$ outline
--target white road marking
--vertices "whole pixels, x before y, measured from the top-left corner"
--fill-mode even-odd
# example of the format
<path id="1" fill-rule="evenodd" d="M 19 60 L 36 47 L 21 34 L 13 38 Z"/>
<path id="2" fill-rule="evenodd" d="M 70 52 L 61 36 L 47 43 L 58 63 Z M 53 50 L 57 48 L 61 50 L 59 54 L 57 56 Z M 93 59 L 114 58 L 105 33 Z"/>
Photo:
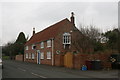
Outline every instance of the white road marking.
<path id="1" fill-rule="evenodd" d="M 43 76 L 42 76 L 38 74 L 32 73 L 30 74 L 32 74 L 39 77 L 44 78 L 48 78 Z"/>
<path id="2" fill-rule="evenodd" d="M 21 69 L 23 68 L 19 68 L 17 69 L 21 70 L 25 72 L 27 70 Z"/>

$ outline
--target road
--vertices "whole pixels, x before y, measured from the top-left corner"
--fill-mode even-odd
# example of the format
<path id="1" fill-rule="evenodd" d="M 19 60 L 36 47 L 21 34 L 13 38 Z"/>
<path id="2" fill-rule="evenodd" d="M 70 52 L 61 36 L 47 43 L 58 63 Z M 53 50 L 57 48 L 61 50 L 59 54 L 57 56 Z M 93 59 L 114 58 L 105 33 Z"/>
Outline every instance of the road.
<path id="1" fill-rule="evenodd" d="M 104 70 L 98 71 L 84 71 L 73 69 L 69 69 L 62 67 L 51 66 L 38 64 L 23 62 L 11 60 L 5 60 L 7 61 L 3 61 L 4 68 L 3 69 L 3 78 L 118 78 L 118 70 L 102 71 Z"/>
<path id="2" fill-rule="evenodd" d="M 2 76 L 2 68 L 0 68 L 0 80 L 1 80 Z"/>

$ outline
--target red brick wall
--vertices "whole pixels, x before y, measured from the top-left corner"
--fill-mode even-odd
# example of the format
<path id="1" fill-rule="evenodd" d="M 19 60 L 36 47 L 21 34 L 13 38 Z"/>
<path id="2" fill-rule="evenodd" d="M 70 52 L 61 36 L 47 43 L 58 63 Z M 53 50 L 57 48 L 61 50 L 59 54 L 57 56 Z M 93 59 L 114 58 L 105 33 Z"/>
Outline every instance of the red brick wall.
<path id="1" fill-rule="evenodd" d="M 82 37 L 82 36 L 78 30 L 75 30 L 75 29 L 72 24 L 68 22 L 69 23 L 66 23 L 60 26 L 65 26 L 63 27 L 62 27 L 59 33 L 54 39 L 54 48 L 53 46 L 54 50 L 53 53 L 54 51 L 54 65 L 59 66 L 63 66 L 64 62 L 64 59 L 62 55 L 56 55 L 56 51 L 58 50 L 63 53 L 67 53 L 65 52 L 68 51 L 72 52 L 77 50 L 75 46 L 76 45 L 71 44 L 70 47 L 70 49 L 66 50 L 64 49 L 63 40 L 63 33 L 68 32 L 71 34 L 72 38 L 72 42 L 76 39 L 78 34 Z M 47 51 L 51 51 L 52 54 L 52 48 L 47 48 L 47 46 L 46 48 L 47 44 L 45 40 L 44 45 L 45 46 L 44 49 L 41 49 L 40 47 L 40 43 L 36 44 L 37 48 L 36 46 L 36 49 L 42 51 L 40 52 L 44 52 L 44 60 L 41 60 L 41 64 L 46 64 L 51 65 L 52 63 L 52 58 L 51 60 L 47 60 L 46 57 Z M 25 60 L 25 61 L 37 63 L 37 55 L 36 50 L 32 50 L 32 46 L 30 45 L 29 44 L 29 49 L 27 52 L 25 49 L 25 53 L 35 53 L 35 59 L 33 60 L 24 58 Z M 81 48 L 78 50 L 82 51 Z M 71 32 L 72 30 L 72 34 Z"/>
<path id="2" fill-rule="evenodd" d="M 82 65 L 86 65 L 85 62 L 91 60 L 101 60 L 102 67 L 105 68 L 109 68 L 107 67 L 111 68 L 111 64 L 108 59 L 109 59 L 109 58 L 111 54 L 100 53 L 98 54 L 75 54 L 74 57 L 74 61 L 73 59 L 74 63 L 73 61 L 74 65 L 74 68 L 79 69 L 81 69 Z"/>
<path id="3" fill-rule="evenodd" d="M 42 50 L 39 46 L 38 50 L 39 48 L 40 52 L 44 52 L 44 59 L 41 59 L 41 64 L 45 64 L 52 65 L 52 59 L 47 59 L 47 52 L 50 51 L 51 53 L 51 58 L 52 56 L 52 47 L 47 47 L 47 41 L 45 41 L 44 44 L 44 48 Z M 40 44 L 39 45 L 40 47 Z"/>
<path id="4" fill-rule="evenodd" d="M 61 61 L 60 58 L 62 58 L 61 55 L 56 55 L 56 51 L 58 50 L 62 53 L 64 54 L 65 53 L 68 51 L 70 52 L 77 51 L 76 47 L 74 46 L 77 46 L 73 44 L 73 42 L 78 36 L 76 35 L 80 35 L 82 37 L 81 33 L 77 30 L 73 30 L 75 29 L 74 26 L 68 23 L 65 24 L 60 26 L 65 26 L 63 29 L 62 27 L 59 33 L 55 38 L 54 43 L 54 49 L 55 61 L 55 65 L 58 66 L 64 66 L 61 64 L 65 64 L 62 62 L 65 60 L 62 59 Z M 63 40 L 63 33 L 66 33 L 64 32 L 69 32 L 71 35 L 72 41 L 71 39 L 72 42 L 70 46 L 70 49 L 66 49 L 68 50 L 64 49 Z M 82 51 L 81 48 L 78 50 Z M 72 31 L 72 32 L 71 33 L 71 31 Z"/>
<path id="5" fill-rule="evenodd" d="M 32 49 L 32 45 L 29 45 L 29 49 L 24 51 L 24 53 L 30 53 L 28 54 L 34 53 L 35 55 L 35 59 L 30 59 L 28 58 L 27 60 L 25 55 L 24 60 L 24 61 L 28 62 L 37 63 L 37 51 L 35 51 L 38 50 L 40 50 L 40 52 L 44 52 L 44 59 L 41 59 L 40 62 L 41 64 L 45 64 L 52 65 L 52 59 L 47 59 L 47 52 L 50 51 L 52 56 L 52 47 L 47 47 L 47 41 L 44 41 L 44 48 L 41 48 L 40 43 L 36 44 L 35 43 L 36 47 L 36 48 L 37 49 L 35 50 Z"/>
<path id="6" fill-rule="evenodd" d="M 73 68 L 77 69 L 81 69 L 82 65 L 86 65 L 86 63 L 84 62 L 91 60 L 101 60 L 102 63 L 101 63 L 103 67 L 103 68 L 110 67 L 111 69 L 111 64 L 108 60 L 108 59 L 110 56 L 110 54 L 101 53 L 98 53 L 94 54 L 74 54 L 73 57 Z M 55 55 L 55 66 L 64 66 L 64 55 L 60 54 L 59 55 Z"/>
<path id="7" fill-rule="evenodd" d="M 23 55 L 22 54 L 20 55 L 16 55 L 15 60 L 19 61 L 23 61 Z"/>
<path id="8" fill-rule="evenodd" d="M 32 50 L 32 48 L 29 44 L 28 48 L 29 46 L 29 49 L 24 51 L 24 61 L 28 62 L 37 63 L 37 54 L 36 50 Z M 30 54 L 33 53 L 35 54 L 34 58 L 35 56 L 35 59 L 28 59 L 30 58 L 26 59 L 26 53 Z"/>
<path id="9" fill-rule="evenodd" d="M 76 54 L 75 53 L 73 60 L 74 68 L 79 69 L 81 69 L 82 65 L 84 65 L 85 61 L 87 56 L 86 55 Z"/>

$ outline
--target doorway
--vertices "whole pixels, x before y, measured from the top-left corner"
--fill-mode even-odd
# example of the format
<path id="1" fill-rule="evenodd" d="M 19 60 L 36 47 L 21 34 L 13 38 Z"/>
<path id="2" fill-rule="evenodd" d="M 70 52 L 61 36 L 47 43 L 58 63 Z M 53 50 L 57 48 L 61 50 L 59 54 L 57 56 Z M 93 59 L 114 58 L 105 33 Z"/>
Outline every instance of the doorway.
<path id="1" fill-rule="evenodd" d="M 64 66 L 68 68 L 73 68 L 73 54 L 71 52 L 67 52 L 64 56 Z"/>
<path id="2" fill-rule="evenodd" d="M 40 64 L 40 50 L 37 50 L 37 64 Z"/>

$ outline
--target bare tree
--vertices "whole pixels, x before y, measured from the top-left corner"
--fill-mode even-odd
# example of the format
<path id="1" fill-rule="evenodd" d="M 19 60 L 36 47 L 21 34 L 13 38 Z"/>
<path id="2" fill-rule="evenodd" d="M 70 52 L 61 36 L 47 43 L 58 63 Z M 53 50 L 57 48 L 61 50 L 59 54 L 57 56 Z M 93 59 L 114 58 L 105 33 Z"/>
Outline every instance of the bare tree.
<path id="1" fill-rule="evenodd" d="M 83 34 L 82 31 L 81 31 L 77 29 L 77 30 L 74 32 L 78 34 L 74 34 L 74 38 L 75 37 L 73 41 L 72 42 L 72 43 L 77 50 L 78 51 L 84 53 L 89 53 L 93 52 L 93 47 L 92 42 L 89 37 Z M 84 29 L 84 31 L 85 31 L 85 30 Z M 87 31 L 86 30 L 86 32 L 87 32 Z"/>
<path id="2" fill-rule="evenodd" d="M 86 26 L 80 25 L 79 29 L 82 33 L 83 34 L 88 37 L 92 40 L 99 41 L 101 40 L 101 34 L 99 29 L 95 28 L 95 26 L 94 25 Z"/>
<path id="3" fill-rule="evenodd" d="M 86 51 L 93 48 L 95 52 L 96 51 L 103 50 L 103 45 L 101 43 L 102 36 L 100 30 L 96 28 L 95 27 L 94 25 L 84 26 L 85 25 L 80 25 L 79 29 L 80 31 L 80 32 L 85 36 L 78 40 L 80 41 L 76 42 L 78 43 L 78 45 L 82 47 L 84 51 Z"/>

